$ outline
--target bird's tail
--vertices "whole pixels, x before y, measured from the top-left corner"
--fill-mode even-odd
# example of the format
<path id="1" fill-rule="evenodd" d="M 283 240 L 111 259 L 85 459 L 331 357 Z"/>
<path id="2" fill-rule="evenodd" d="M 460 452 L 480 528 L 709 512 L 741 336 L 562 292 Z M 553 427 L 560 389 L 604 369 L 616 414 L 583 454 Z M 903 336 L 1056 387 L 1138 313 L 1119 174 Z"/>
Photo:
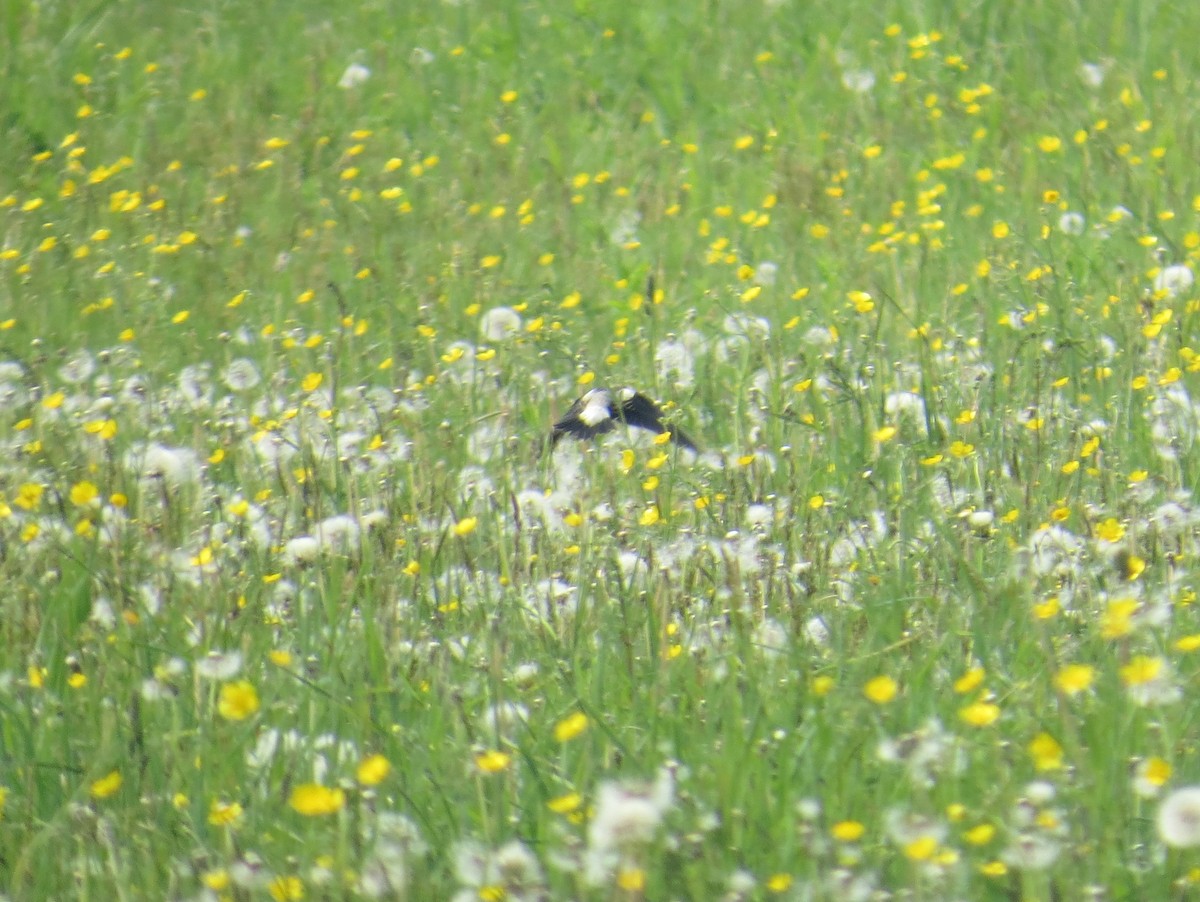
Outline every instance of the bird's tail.
<path id="1" fill-rule="evenodd" d="M 677 427 L 668 424 L 665 428 L 670 434 L 671 440 L 683 447 L 694 452 L 698 452 L 697 446 L 687 433 Z"/>

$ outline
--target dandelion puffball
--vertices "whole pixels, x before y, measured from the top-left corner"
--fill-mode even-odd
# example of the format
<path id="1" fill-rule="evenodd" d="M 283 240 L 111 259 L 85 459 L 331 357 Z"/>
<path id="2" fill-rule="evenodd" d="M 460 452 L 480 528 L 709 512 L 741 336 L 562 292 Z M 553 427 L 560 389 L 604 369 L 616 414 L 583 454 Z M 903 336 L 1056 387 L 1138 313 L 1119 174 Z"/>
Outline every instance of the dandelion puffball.
<path id="1" fill-rule="evenodd" d="M 1159 808 L 1157 816 L 1157 825 L 1159 836 L 1166 845 L 1179 848 L 1193 847 L 1200 845 L 1200 786 L 1190 786 L 1175 790 L 1165 798 Z"/>

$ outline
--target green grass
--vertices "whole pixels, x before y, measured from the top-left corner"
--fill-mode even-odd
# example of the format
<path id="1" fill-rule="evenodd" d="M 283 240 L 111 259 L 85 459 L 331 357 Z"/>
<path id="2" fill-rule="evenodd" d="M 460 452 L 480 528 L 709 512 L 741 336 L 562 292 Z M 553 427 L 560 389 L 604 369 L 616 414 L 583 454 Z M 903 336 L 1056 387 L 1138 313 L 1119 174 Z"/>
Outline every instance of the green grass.
<path id="1" fill-rule="evenodd" d="M 331 19 L 326 4 L 0 4 L 0 398 L 0 577 L 7 588 L 0 618 L 0 883 L 13 899 L 851 899 L 879 890 L 913 899 L 1184 898 L 1200 880 L 1200 861 L 1158 816 L 1162 798 L 1200 780 L 1191 696 L 1198 682 L 1196 329 L 1200 297 L 1186 278 L 1200 253 L 1195 6 L 1181 3 L 856 4 L 849 11 L 817 4 L 362 4 Z M 551 424 L 587 387 L 628 385 L 654 396 L 702 448 L 696 456 L 627 432 L 542 453 Z M 512 334 L 487 334 L 498 307 L 519 319 Z M 338 87 L 352 62 L 370 71 L 359 85 Z"/>

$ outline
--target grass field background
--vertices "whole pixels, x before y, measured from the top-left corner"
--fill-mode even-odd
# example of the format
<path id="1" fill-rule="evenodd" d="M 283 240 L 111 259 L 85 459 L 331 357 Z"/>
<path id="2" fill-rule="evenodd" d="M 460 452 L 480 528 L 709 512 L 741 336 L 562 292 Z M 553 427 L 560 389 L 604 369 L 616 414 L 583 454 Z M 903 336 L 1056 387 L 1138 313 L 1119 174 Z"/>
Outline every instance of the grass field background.
<path id="1" fill-rule="evenodd" d="M 1171 2 L 857 3 L 358 3 L 0 3 L 0 578 L 0 882 L 15 899 L 1161 899 L 1186 897 L 1200 881 L 1196 803 L 1178 791 L 1200 780 L 1193 696 L 1200 673 L 1197 591 L 1197 260 L 1200 250 L 1197 5 Z M 595 443 L 544 448 L 551 425 L 584 390 L 628 385 L 658 399 L 700 452 L 620 428 Z"/>

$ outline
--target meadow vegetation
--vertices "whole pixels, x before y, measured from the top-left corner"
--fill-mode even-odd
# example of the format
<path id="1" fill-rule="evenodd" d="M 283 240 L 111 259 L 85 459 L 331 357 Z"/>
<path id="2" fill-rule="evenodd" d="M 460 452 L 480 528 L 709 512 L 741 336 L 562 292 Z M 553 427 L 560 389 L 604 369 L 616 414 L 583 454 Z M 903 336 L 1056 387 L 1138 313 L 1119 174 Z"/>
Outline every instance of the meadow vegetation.
<path id="1" fill-rule="evenodd" d="M 498 2 L 83 3 L 0 0 L 0 572 L 0 882 L 12 899 L 794 900 L 1184 898 L 1200 885 L 1200 762 L 1191 699 L 1200 676 L 1198 341 L 1200 230 L 1198 5 L 1179 2 L 844 3 Z M 628 429 L 546 450 L 550 425 L 587 389 L 641 389 L 699 449 Z"/>

